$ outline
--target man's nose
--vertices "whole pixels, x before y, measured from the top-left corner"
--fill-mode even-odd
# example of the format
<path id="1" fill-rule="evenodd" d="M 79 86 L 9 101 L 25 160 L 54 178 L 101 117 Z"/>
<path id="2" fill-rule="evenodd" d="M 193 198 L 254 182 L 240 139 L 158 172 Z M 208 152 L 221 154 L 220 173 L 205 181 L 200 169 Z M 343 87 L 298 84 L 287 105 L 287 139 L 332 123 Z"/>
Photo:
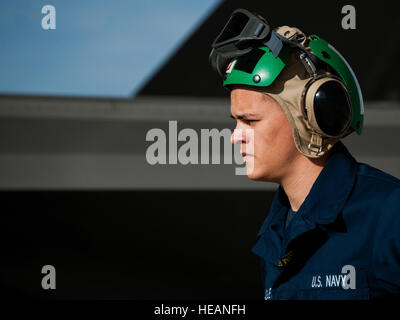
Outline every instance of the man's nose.
<path id="1" fill-rule="evenodd" d="M 231 143 L 233 144 L 242 143 L 246 143 L 246 139 L 245 132 L 244 128 L 242 128 L 237 124 L 231 136 Z"/>

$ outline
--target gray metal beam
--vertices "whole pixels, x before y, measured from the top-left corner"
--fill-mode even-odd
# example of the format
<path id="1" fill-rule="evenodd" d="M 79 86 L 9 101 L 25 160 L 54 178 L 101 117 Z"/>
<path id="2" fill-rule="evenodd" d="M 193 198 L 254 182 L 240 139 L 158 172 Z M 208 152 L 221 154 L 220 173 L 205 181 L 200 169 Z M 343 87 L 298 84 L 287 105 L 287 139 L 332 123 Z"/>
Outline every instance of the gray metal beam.
<path id="1" fill-rule="evenodd" d="M 229 118 L 229 98 L 223 99 L 168 97 L 149 97 L 131 100 L 117 100 L 2 96 L 0 100 L 0 189 L 261 189 L 275 189 L 277 185 L 251 181 L 245 177 L 235 175 L 235 165 L 224 164 L 194 165 L 149 165 L 145 157 L 146 149 L 152 143 L 145 141 L 146 133 L 153 128 L 161 128 L 168 132 L 168 120 L 178 120 L 178 130 L 191 127 L 199 133 L 202 128 L 233 129 L 234 121 Z M 366 102 L 365 128 L 363 134 L 359 136 L 353 134 L 343 140 L 359 161 L 369 163 L 400 178 L 400 105 L 388 102 Z"/>

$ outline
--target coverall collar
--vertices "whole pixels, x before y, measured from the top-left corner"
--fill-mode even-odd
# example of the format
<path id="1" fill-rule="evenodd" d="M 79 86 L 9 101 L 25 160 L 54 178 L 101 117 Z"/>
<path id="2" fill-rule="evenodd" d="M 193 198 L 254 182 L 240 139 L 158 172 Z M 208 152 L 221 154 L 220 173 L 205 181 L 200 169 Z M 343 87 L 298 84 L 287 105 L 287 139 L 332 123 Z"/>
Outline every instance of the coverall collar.
<path id="1" fill-rule="evenodd" d="M 307 222 L 314 224 L 328 224 L 334 222 L 338 215 L 342 210 L 351 192 L 355 183 L 357 171 L 357 162 L 340 140 L 335 146 L 331 155 L 320 174 L 314 183 L 308 195 L 302 205 L 302 218 Z"/>
<path id="2" fill-rule="evenodd" d="M 355 183 L 357 163 L 340 140 L 333 148 L 332 153 L 327 162 L 314 183 L 309 193 L 298 211 L 302 211 L 302 216 L 305 221 L 314 224 L 328 224 L 334 221 L 339 213 L 343 208 L 348 197 Z M 273 210 L 280 210 L 283 206 L 287 210 L 290 206 L 287 196 L 283 188 L 279 186 L 276 206 Z"/>
<path id="3" fill-rule="evenodd" d="M 268 260 L 276 260 L 274 256 L 281 254 L 281 249 L 286 250 L 290 242 L 298 236 L 321 225 L 326 225 L 334 222 L 343 208 L 351 192 L 355 183 L 357 171 L 357 163 L 340 140 L 332 149 L 332 153 L 327 162 L 314 183 L 309 193 L 286 230 L 284 230 L 285 215 L 290 206 L 287 195 L 281 185 L 276 193 L 269 213 L 265 221 L 258 234 L 259 236 L 263 235 L 269 244 L 270 248 L 257 249 L 258 245 L 256 245 L 256 251 L 260 250 Z"/>

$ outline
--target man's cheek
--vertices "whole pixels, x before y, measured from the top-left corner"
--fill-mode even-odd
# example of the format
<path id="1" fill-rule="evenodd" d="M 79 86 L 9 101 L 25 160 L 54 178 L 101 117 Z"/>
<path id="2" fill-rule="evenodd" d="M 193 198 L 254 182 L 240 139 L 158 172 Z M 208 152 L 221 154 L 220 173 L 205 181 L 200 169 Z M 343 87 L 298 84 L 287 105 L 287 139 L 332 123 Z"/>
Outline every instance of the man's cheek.
<path id="1" fill-rule="evenodd" d="M 254 138 L 250 140 L 249 141 L 246 145 L 246 153 L 251 154 L 249 155 L 254 155 L 255 153 L 256 146 L 255 148 L 256 142 Z"/>
<path id="2" fill-rule="evenodd" d="M 255 136 L 253 146 L 255 152 L 260 153 L 269 152 L 276 142 L 277 137 L 266 131 L 262 133 L 256 133 Z"/>

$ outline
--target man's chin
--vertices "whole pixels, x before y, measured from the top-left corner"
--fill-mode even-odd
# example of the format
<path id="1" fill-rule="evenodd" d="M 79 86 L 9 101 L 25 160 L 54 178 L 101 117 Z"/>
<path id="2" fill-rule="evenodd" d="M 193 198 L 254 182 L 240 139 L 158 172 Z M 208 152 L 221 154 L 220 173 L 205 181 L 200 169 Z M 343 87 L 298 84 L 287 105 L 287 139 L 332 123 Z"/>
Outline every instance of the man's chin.
<path id="1" fill-rule="evenodd" d="M 269 175 L 267 172 L 260 170 L 256 170 L 253 168 L 246 167 L 246 174 L 248 178 L 254 181 L 271 182 L 276 182 L 273 176 Z"/>
<path id="2" fill-rule="evenodd" d="M 262 175 L 252 168 L 246 167 L 246 174 L 249 179 L 256 181 L 262 181 L 263 179 Z"/>

